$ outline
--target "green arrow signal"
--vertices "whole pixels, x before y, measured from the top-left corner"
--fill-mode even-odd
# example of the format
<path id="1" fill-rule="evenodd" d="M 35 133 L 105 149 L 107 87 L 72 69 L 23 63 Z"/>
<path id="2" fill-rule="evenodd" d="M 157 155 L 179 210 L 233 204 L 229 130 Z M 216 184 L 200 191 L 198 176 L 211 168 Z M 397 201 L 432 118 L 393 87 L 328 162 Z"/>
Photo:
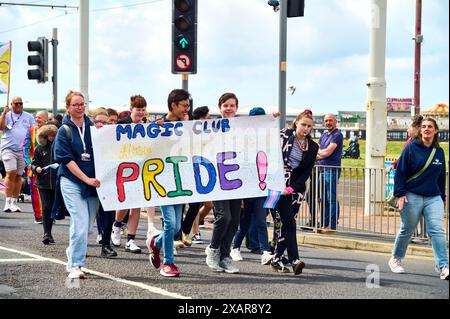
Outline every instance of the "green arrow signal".
<path id="1" fill-rule="evenodd" d="M 183 37 L 179 42 L 179 43 L 182 47 L 184 50 L 188 45 L 189 43 L 187 39 Z"/>

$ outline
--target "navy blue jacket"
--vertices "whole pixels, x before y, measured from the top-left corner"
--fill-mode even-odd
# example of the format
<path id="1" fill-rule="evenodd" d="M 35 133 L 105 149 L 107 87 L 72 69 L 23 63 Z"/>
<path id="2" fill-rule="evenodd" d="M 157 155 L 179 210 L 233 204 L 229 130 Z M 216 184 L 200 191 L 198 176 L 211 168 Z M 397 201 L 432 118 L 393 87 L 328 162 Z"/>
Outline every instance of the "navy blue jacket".
<path id="1" fill-rule="evenodd" d="M 445 156 L 442 148 L 438 148 L 429 167 L 418 177 L 408 182 L 406 181 L 424 167 L 428 158 L 434 146 L 426 147 L 418 139 L 414 139 L 410 144 L 405 147 L 398 161 L 394 182 L 394 196 L 399 197 L 404 196 L 409 192 L 427 197 L 436 196 L 441 196 L 445 201 Z"/>
<path id="2" fill-rule="evenodd" d="M 63 120 L 63 125 L 65 124 L 69 126 L 71 130 L 71 138 L 66 135 L 66 131 L 62 125 L 59 129 L 55 140 L 54 151 L 54 157 L 55 161 L 61 164 L 58 170 L 58 180 L 62 175 L 75 183 L 79 184 L 81 187 L 82 196 L 85 197 L 97 196 L 95 187 L 90 186 L 81 181 L 81 180 L 71 173 L 67 166 L 68 163 L 73 160 L 86 175 L 91 178 L 95 178 L 94 156 L 93 152 L 90 128 L 93 124 L 91 120 L 84 114 L 85 126 L 84 140 L 86 145 L 86 152 L 90 154 L 90 161 L 81 161 L 81 154 L 84 153 L 83 146 L 79 132 L 76 125 L 72 122 L 68 116 L 65 116 Z"/>

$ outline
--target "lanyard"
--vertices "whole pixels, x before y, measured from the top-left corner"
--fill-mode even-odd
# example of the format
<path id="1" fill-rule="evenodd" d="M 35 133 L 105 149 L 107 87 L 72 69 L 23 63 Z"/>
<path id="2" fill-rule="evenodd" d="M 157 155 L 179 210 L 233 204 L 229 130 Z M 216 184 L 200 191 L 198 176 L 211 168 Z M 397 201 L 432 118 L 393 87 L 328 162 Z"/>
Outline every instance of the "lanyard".
<path id="1" fill-rule="evenodd" d="M 86 147 L 84 139 L 85 129 L 85 124 L 83 121 L 82 130 L 77 126 L 78 131 L 83 145 L 84 153 L 86 153 Z"/>
<path id="2" fill-rule="evenodd" d="M 11 116 L 12 126 L 14 126 L 16 122 L 18 122 L 21 117 L 23 113 L 24 112 L 20 113 L 20 114 L 16 121 L 14 121 L 13 114 L 13 112 L 11 112 Z"/>

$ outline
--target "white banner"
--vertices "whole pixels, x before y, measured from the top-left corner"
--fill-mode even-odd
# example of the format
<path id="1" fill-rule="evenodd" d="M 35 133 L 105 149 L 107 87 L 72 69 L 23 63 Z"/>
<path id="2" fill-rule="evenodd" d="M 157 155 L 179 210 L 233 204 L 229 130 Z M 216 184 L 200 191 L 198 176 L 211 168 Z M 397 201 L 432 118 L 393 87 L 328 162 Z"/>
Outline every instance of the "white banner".
<path id="1" fill-rule="evenodd" d="M 98 129 L 91 127 L 95 164 L 96 176 L 101 182 L 98 194 L 104 209 L 109 210 L 157 206 L 214 200 L 223 200 L 267 196 L 268 189 L 281 191 L 285 188 L 279 132 L 279 120 L 268 114 L 267 116 L 259 116 L 177 122 L 168 122 L 161 125 L 155 124 L 143 124 L 111 125 Z"/>

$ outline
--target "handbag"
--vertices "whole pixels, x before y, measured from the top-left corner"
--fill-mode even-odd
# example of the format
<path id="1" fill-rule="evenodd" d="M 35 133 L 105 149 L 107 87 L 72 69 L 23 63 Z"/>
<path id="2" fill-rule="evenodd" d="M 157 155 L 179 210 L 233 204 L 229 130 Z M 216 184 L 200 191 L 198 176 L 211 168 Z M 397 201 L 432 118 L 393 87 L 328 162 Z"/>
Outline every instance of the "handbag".
<path id="1" fill-rule="evenodd" d="M 407 182 L 408 182 L 420 176 L 428 167 L 431 163 L 436 151 L 436 147 L 435 149 L 434 147 L 428 158 L 426 163 L 422 169 L 407 180 Z M 394 196 L 394 189 L 391 189 L 386 200 L 387 204 L 391 207 L 393 208 L 397 208 L 397 202 L 398 198 Z"/>

